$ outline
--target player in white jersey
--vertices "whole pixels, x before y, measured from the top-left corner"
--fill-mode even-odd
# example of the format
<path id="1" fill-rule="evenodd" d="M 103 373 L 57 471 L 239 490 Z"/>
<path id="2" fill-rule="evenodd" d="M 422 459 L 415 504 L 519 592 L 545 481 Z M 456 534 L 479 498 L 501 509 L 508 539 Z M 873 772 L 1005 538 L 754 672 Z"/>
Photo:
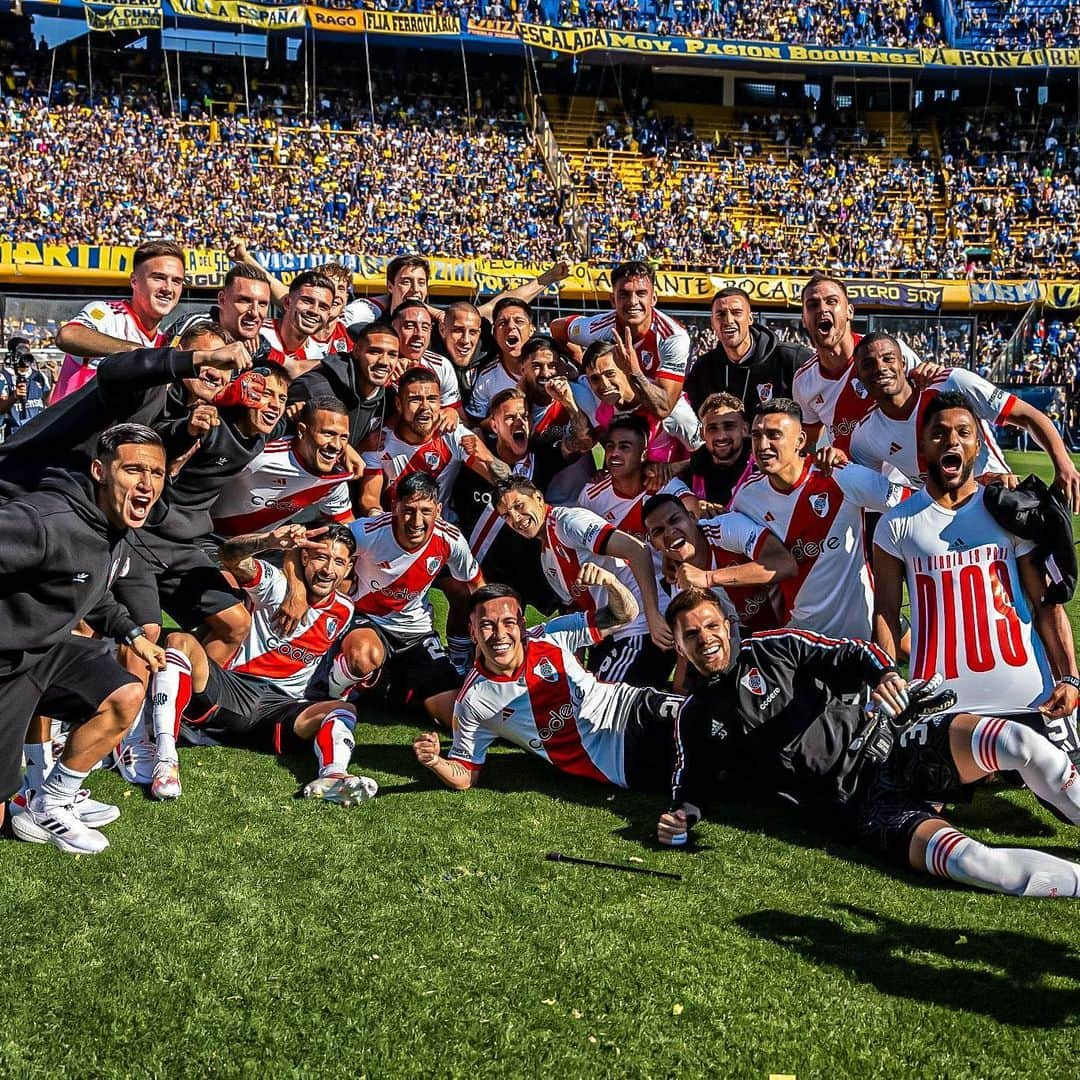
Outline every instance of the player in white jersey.
<path id="1" fill-rule="evenodd" d="M 566 773 L 636 790 L 660 789 L 668 783 L 674 758 L 673 724 L 683 698 L 655 690 L 601 682 L 580 666 L 573 653 L 597 644 L 621 622 L 636 613 L 636 600 L 609 572 L 592 563 L 582 566 L 577 584 L 581 590 L 603 587 L 609 604 L 593 614 L 574 613 L 526 631 L 522 600 L 509 585 L 488 585 L 473 595 L 469 629 L 477 648 L 477 659 L 454 704 L 453 741 L 447 758 L 441 757 L 439 736 L 433 732 L 420 735 L 413 743 L 418 761 L 449 787 L 461 791 L 473 786 L 491 745 L 499 737 L 542 758 Z"/>
<path id="2" fill-rule="evenodd" d="M 493 456 L 476 433 L 458 422 L 448 430 L 442 422 L 445 416 L 456 420 L 457 411 L 441 407 L 438 377 L 426 367 L 413 367 L 401 377 L 398 390 L 398 412 L 392 425 L 383 428 L 378 447 L 363 454 L 366 471 L 360 483 L 360 504 L 366 515 L 378 514 L 392 503 L 395 486 L 401 478 L 417 471 L 428 473 L 437 480 L 440 503 L 449 508 L 451 490 L 463 464 L 492 483 L 509 475 L 509 468 Z"/>
<path id="3" fill-rule="evenodd" d="M 982 441 L 975 465 L 975 478 L 997 473 L 1012 485 L 1016 482 L 994 438 L 992 426 L 1011 425 L 1026 430 L 1047 453 L 1055 467 L 1055 481 L 1075 510 L 1080 512 L 1080 476 L 1063 441 L 1049 418 L 1033 406 L 966 369 L 952 368 L 932 380 L 924 389 L 917 389 L 908 378 L 897 341 L 886 333 L 873 333 L 863 338 L 856 347 L 855 357 L 859 378 L 875 402 L 875 407 L 858 423 L 851 442 L 851 458 L 873 469 L 899 473 L 910 487 L 918 489 L 925 483 L 925 468 L 919 457 L 918 432 L 923 411 L 940 391 L 962 391 L 975 409 L 981 428 Z"/>
<path id="4" fill-rule="evenodd" d="M 449 724 L 453 693 L 461 682 L 435 631 L 428 592 L 444 568 L 471 593 L 483 583 L 480 570 L 460 531 L 440 517 L 441 505 L 435 480 L 424 472 L 413 472 L 401 481 L 392 512 L 353 523 L 352 529 L 357 545 L 353 598 L 357 613 L 339 651 L 321 668 L 312 685 L 337 698 L 358 690 L 366 692 L 376 689 L 389 704 L 422 706 L 431 716 Z"/>
<path id="5" fill-rule="evenodd" d="M 740 513 L 729 512 L 698 522 L 678 498 L 670 494 L 658 494 L 646 500 L 642 508 L 643 521 L 650 544 L 661 560 L 662 588 L 667 596 L 680 589 L 722 587 L 728 592 L 736 608 L 740 624 L 750 630 L 776 629 L 786 617 L 779 585 L 795 576 L 797 569 L 794 559 L 770 530 Z"/>
<path id="6" fill-rule="evenodd" d="M 282 305 L 282 316 L 264 325 L 260 334 L 269 347 L 268 359 L 283 366 L 294 379 L 315 368 L 326 354 L 326 350 L 315 340 L 315 336 L 326 329 L 335 303 L 335 284 L 331 279 L 316 271 L 306 271 L 294 277 Z"/>
<path id="7" fill-rule="evenodd" d="M 795 371 L 792 384 L 792 398 L 801 406 L 809 448 L 814 449 L 824 428 L 830 444 L 847 452 L 855 425 L 874 405 L 867 390 L 855 376 L 854 350 L 859 338 L 852 330 L 853 307 L 849 302 L 846 287 L 841 280 L 823 275 L 814 275 L 803 289 L 802 322 L 815 349 L 815 355 Z M 908 368 L 916 368 L 920 359 L 901 343 L 901 351 Z M 924 373 L 941 372 L 935 365 L 923 365 Z"/>
<path id="8" fill-rule="evenodd" d="M 637 610 L 634 618 L 619 627 L 604 646 L 589 650 L 588 668 L 604 678 L 645 686 L 662 684 L 670 673 L 673 659 L 663 651 L 670 648 L 671 639 L 659 608 L 655 574 L 650 553 L 641 541 L 620 530 L 591 511 L 575 506 L 549 506 L 540 490 L 530 481 L 516 475 L 496 487 L 492 502 L 509 527 L 523 537 L 539 541 L 540 562 L 550 587 L 565 607 L 594 612 L 607 601 L 603 588 L 582 589 L 578 583 L 583 564 L 597 563 L 612 573 L 635 596 Z"/>
<path id="9" fill-rule="evenodd" d="M 571 343 L 584 349 L 596 342 L 617 342 L 626 347 L 630 357 L 627 369 L 647 411 L 660 418 L 667 416 L 680 399 L 689 361 L 690 341 L 687 331 L 675 320 L 655 308 L 655 275 L 651 267 L 642 262 L 628 262 L 615 267 L 611 276 L 613 310 L 592 316 L 580 315 L 554 321 L 551 326 L 552 336 L 562 343 Z"/>
<path id="10" fill-rule="evenodd" d="M 898 641 L 902 587 L 906 578 L 911 605 L 913 679 L 940 673 L 957 696 L 957 709 L 985 715 L 1025 715 L 1056 744 L 1073 753 L 1077 747 L 1072 717 L 1080 697 L 1072 632 L 1063 607 L 1042 604 L 1046 575 L 1033 554 L 1034 545 L 1007 532 L 988 514 L 984 489 L 973 476 L 979 449 L 979 424 L 974 409 L 961 393 L 940 393 L 923 413 L 919 444 L 928 474 L 925 488 L 882 516 L 874 540 L 875 603 L 874 640 L 892 654 Z"/>
<path id="11" fill-rule="evenodd" d="M 753 453 L 760 471 L 737 491 L 731 507 L 772 530 L 795 559 L 799 571 L 783 587 L 790 615 L 787 625 L 836 638 L 869 638 L 873 605 L 871 576 L 866 563 L 863 510 L 880 512 L 901 501 L 905 489 L 870 469 L 847 462 L 834 447 L 820 452 L 838 462 L 831 467 L 820 468 L 811 456 L 805 456 L 806 442 L 799 405 L 789 399 L 775 399 L 761 407 L 752 424 Z"/>
<path id="12" fill-rule="evenodd" d="M 604 466 L 595 481 L 587 485 L 580 494 L 578 505 L 596 514 L 620 530 L 644 542 L 647 538 L 642 513 L 642 506 L 651 493 L 646 490 L 644 469 L 649 429 L 644 419 L 634 413 L 615 417 L 608 427 L 604 441 Z M 678 498 L 695 519 L 699 516 L 698 500 L 680 479 L 674 477 L 658 493 L 671 494 Z"/>
<path id="13" fill-rule="evenodd" d="M 600 439 L 613 418 L 620 413 L 632 412 L 642 417 L 650 428 L 647 461 L 665 463 L 686 461 L 702 443 L 700 421 L 684 398 L 679 398 L 663 418 L 658 417 L 642 400 L 639 381 L 635 382 L 625 368 L 628 352 L 624 344 L 599 341 L 588 348 L 581 362 L 583 380 L 592 394 L 582 404 Z"/>
<path id="14" fill-rule="evenodd" d="M 597 404 L 586 386 L 566 376 L 577 374 L 564 359 L 553 338 L 536 333 L 527 341 L 522 351 L 522 374 L 520 385 L 529 405 L 530 425 L 534 440 L 556 443 L 569 437 L 574 439 L 577 449 L 583 452 L 592 448 L 588 410 Z"/>
<path id="15" fill-rule="evenodd" d="M 160 330 L 161 323 L 175 308 L 180 299 L 186 275 L 184 250 L 171 241 L 155 241 L 142 244 L 134 251 L 130 281 L 132 293 L 130 301 L 94 301 L 86 305 L 73 320 L 64 324 L 57 333 L 56 345 L 66 353 L 50 399 L 54 404 L 95 377 L 98 362 L 104 357 L 142 347 L 159 348 L 167 344 L 166 335 Z"/>
<path id="16" fill-rule="evenodd" d="M 522 356 L 524 347 L 534 333 L 535 322 L 532 310 L 527 302 L 507 297 L 494 305 L 492 327 L 497 354 L 493 360 L 480 368 L 464 409 L 476 426 L 484 421 L 489 414 L 491 400 L 501 391 L 518 386 L 522 376 Z"/>
<path id="17" fill-rule="evenodd" d="M 457 423 L 461 410 L 461 401 L 457 375 L 453 364 L 447 357 L 430 350 L 433 320 L 426 304 L 411 300 L 405 302 L 394 311 L 391 320 L 399 340 L 399 360 L 402 371 L 416 367 L 426 368 L 436 376 L 440 392 L 439 402 L 444 411 L 437 424 L 437 429 L 441 431 L 451 430 Z"/>
<path id="18" fill-rule="evenodd" d="M 356 543 L 347 527 L 338 525 L 307 532 L 301 526 L 286 525 L 269 532 L 237 537 L 221 548 L 222 563 L 248 595 L 252 618 L 250 633 L 238 652 L 224 667 L 209 659 L 197 639 L 188 633 L 171 633 L 166 640 L 166 667 L 154 676 L 150 692 L 156 758 L 151 779 L 151 792 L 157 799 L 176 799 L 182 794 L 176 741 L 184 721 L 203 736 L 263 746 L 277 753 L 293 753 L 297 745 L 312 742 L 319 767 L 318 778 L 305 786 L 303 795 L 351 805 L 374 795 L 374 782 L 348 773 L 357 714 L 352 705 L 308 696 L 307 686 L 318 664 L 349 626 L 354 604 L 338 592 L 350 570 Z M 286 593 L 286 576 L 271 564 L 253 557 L 263 551 L 297 551 L 309 610 L 293 633 L 281 634 L 270 621 Z M 144 737 L 138 726 L 127 745 Z"/>
<path id="19" fill-rule="evenodd" d="M 320 398 L 306 402 L 298 420 L 296 436 L 271 441 L 243 472 L 228 481 L 212 510 L 215 530 L 226 537 L 272 529 L 282 524 L 322 521 L 346 523 L 354 519 L 348 485 L 353 474 L 344 467 L 343 458 L 349 434 L 349 417 L 342 402 L 330 398 Z"/>

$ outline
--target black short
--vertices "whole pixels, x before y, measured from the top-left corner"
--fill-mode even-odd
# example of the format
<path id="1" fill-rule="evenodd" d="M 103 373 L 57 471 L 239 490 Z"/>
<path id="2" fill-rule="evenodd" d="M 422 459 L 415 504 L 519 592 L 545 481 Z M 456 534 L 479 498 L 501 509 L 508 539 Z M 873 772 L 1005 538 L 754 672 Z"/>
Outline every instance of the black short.
<path id="1" fill-rule="evenodd" d="M 224 669 L 209 660 L 209 677 L 204 691 L 194 694 L 185 713 L 186 718 L 212 737 L 224 743 L 258 748 L 278 754 L 293 754 L 307 744 L 307 740 L 298 739 L 294 731 L 295 720 L 314 702 L 304 699 L 299 700 L 283 693 L 274 683 L 268 680 Z"/>
<path id="2" fill-rule="evenodd" d="M 320 663 L 308 687 L 306 696 L 313 701 L 330 699 L 328 680 L 330 668 L 340 652 L 342 643 L 353 630 L 366 629 L 376 634 L 384 648 L 385 660 L 376 677 L 372 678 L 369 685 L 357 688 L 356 692 L 366 701 L 379 701 L 389 706 L 414 706 L 420 709 L 428 698 L 461 687 L 463 679 L 451 663 L 437 634 L 432 633 L 422 638 L 403 641 L 382 628 L 365 615 L 357 614 L 347 630 Z"/>
<path id="3" fill-rule="evenodd" d="M 681 695 L 672 694 L 649 688 L 641 688 L 632 701 L 624 735 L 624 772 L 627 788 L 636 791 L 670 790 L 674 770 L 675 754 L 674 726 L 679 710 L 687 699 Z"/>
<path id="4" fill-rule="evenodd" d="M 586 668 L 600 680 L 605 682 L 626 684 L 631 686 L 660 688 L 668 685 L 674 664 L 672 653 L 663 650 L 656 646 L 648 634 L 619 639 L 609 637 L 598 644 L 590 647 Z"/>
<path id="5" fill-rule="evenodd" d="M 6 799 L 18 789 L 21 773 L 21 756 L 28 725 L 35 715 L 42 714 L 67 722 L 80 723 L 88 719 L 115 690 L 139 681 L 117 662 L 109 647 L 101 640 L 71 635 L 54 645 L 26 670 L 0 680 L 0 800 Z"/>
<path id="6" fill-rule="evenodd" d="M 923 822 L 942 817 L 933 803 L 969 800 L 973 785 L 962 785 L 952 756 L 949 732 L 953 716 L 941 715 L 912 725 L 900 735 L 887 759 L 879 765 L 868 766 L 860 776 L 855 796 L 848 809 L 854 829 L 861 844 L 905 867 L 910 865 L 909 852 L 912 835 Z"/>
<path id="7" fill-rule="evenodd" d="M 206 552 L 194 543 L 172 541 L 146 530 L 138 530 L 128 541 L 131 551 L 126 572 L 113 584 L 113 593 L 140 625 L 159 625 L 163 609 L 185 630 L 194 630 L 210 617 L 245 601 L 245 593 L 230 584 Z"/>

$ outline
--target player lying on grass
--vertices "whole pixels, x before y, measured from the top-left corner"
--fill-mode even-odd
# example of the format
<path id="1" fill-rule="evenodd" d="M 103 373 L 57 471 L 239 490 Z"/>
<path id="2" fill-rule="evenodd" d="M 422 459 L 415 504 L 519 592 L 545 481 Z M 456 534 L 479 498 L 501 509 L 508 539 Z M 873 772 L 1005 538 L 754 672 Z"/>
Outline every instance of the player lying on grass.
<path id="1" fill-rule="evenodd" d="M 971 785 L 1000 770 L 1015 770 L 1043 805 L 1069 824 L 1080 824 L 1080 781 L 1069 756 L 1027 726 L 1001 718 L 936 712 L 946 702 L 921 700 L 914 684 L 906 683 L 887 654 L 865 641 L 829 639 L 797 629 L 763 632 L 741 642 L 728 599 L 708 590 L 690 589 L 673 599 L 666 613 L 680 654 L 710 681 L 686 701 L 676 720 L 677 767 L 673 778 L 673 808 L 660 816 L 657 835 L 662 844 L 680 843 L 699 818 L 705 801 L 718 785 L 718 772 L 732 778 L 752 778 L 753 793 L 776 793 L 798 804 L 801 816 L 816 812 L 855 836 L 860 844 L 905 866 L 993 891 L 1026 896 L 1080 896 L 1080 865 L 1031 849 L 992 848 L 958 831 L 943 817 L 939 804 L 966 798 Z M 840 697 L 860 683 L 873 689 L 870 711 Z"/>
<path id="2" fill-rule="evenodd" d="M 348 627 L 353 613 L 353 603 L 337 591 L 350 571 L 356 546 L 349 528 L 335 524 L 308 532 L 298 525 L 284 525 L 270 532 L 236 537 L 221 547 L 222 563 L 248 595 L 252 614 L 251 631 L 235 657 L 224 667 L 214 662 L 191 634 L 171 633 L 166 640 L 166 667 L 152 680 L 152 716 L 157 759 L 151 780 L 151 793 L 158 799 L 178 799 L 181 789 L 176 741 L 182 719 L 215 739 L 262 747 L 279 754 L 293 752 L 297 746 L 313 742 L 319 776 L 303 788 L 303 795 L 351 806 L 375 794 L 375 781 L 348 773 L 357 713 L 352 705 L 338 701 L 312 699 L 306 695 L 308 683 L 319 661 Z M 285 575 L 270 563 L 254 557 L 258 552 L 298 550 L 309 610 L 290 635 L 279 635 L 270 622 L 286 591 Z"/>
<path id="3" fill-rule="evenodd" d="M 637 790 L 656 790 L 664 785 L 673 754 L 672 719 L 683 698 L 652 689 L 600 682 L 577 662 L 573 652 L 595 644 L 637 616 L 637 602 L 617 576 L 591 562 L 581 566 L 576 584 L 583 589 L 602 587 L 607 591 L 608 604 L 594 614 L 574 613 L 525 630 L 523 601 L 513 588 L 500 584 L 483 586 L 470 597 L 470 631 L 477 653 L 475 665 L 458 694 L 453 712 L 453 741 L 447 758 L 441 757 L 439 736 L 433 732 L 418 735 L 413 744 L 417 760 L 449 787 L 462 791 L 474 785 L 491 744 L 499 737 L 533 753 L 567 773 Z"/>

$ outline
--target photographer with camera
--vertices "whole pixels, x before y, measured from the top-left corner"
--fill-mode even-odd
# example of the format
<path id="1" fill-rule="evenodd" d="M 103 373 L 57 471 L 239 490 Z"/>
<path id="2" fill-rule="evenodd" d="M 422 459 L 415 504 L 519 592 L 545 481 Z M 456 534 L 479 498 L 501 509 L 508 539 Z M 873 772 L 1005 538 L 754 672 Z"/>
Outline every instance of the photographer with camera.
<path id="1" fill-rule="evenodd" d="M 38 369 L 27 339 L 13 336 L 8 342 L 6 363 L 0 374 L 0 442 L 46 408 L 51 385 L 50 381 L 44 373 Z"/>

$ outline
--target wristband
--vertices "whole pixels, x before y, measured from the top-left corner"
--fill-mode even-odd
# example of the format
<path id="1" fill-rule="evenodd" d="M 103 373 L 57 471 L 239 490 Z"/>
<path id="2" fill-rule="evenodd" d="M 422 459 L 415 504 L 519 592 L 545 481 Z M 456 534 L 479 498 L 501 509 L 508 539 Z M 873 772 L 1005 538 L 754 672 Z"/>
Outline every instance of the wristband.
<path id="1" fill-rule="evenodd" d="M 125 645 L 132 646 L 137 639 L 145 636 L 145 631 L 141 626 L 137 626 L 127 633 L 124 637 L 123 641 Z"/>
<path id="2" fill-rule="evenodd" d="M 1057 680 L 1058 684 L 1066 684 L 1080 691 L 1080 678 L 1072 675 L 1067 675 L 1061 677 Z"/>

